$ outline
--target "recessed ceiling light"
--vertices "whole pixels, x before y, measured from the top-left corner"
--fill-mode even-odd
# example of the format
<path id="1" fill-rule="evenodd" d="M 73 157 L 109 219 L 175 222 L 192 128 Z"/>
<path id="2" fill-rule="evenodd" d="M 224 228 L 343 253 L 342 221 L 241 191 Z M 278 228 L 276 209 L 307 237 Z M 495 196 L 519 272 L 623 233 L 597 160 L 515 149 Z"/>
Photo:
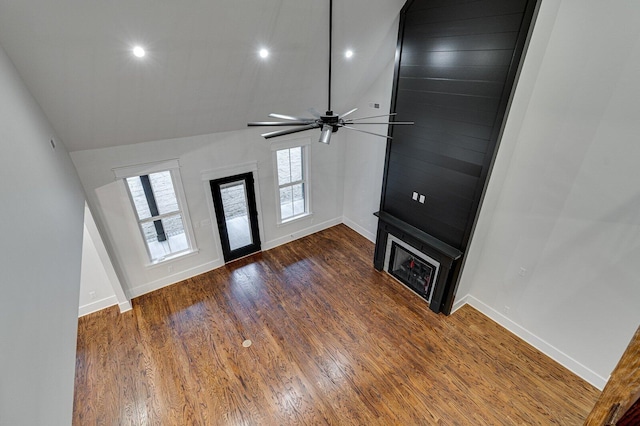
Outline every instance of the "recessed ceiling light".
<path id="1" fill-rule="evenodd" d="M 132 51 L 135 57 L 141 58 L 145 56 L 146 54 L 146 53 L 143 47 L 139 46 L 135 46 Z"/>
<path id="2" fill-rule="evenodd" d="M 345 55 L 346 58 L 350 58 L 352 57 L 354 53 L 353 51 L 349 49 L 350 50 L 346 50 Z"/>
<path id="3" fill-rule="evenodd" d="M 263 58 L 267 58 L 269 56 L 269 52 L 268 50 L 263 48 L 259 52 L 260 57 Z"/>

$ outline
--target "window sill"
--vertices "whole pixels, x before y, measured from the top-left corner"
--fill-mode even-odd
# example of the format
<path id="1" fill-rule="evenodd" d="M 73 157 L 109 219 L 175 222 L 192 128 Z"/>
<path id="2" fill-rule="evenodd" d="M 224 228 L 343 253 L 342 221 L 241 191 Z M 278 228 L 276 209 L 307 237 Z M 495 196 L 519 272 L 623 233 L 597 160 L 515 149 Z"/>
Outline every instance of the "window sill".
<path id="1" fill-rule="evenodd" d="M 276 224 L 277 227 L 281 227 L 284 226 L 307 219 L 313 216 L 313 214 L 311 213 L 306 213 L 280 221 Z"/>
<path id="2" fill-rule="evenodd" d="M 197 249 L 192 249 L 174 254 L 153 262 L 145 264 L 146 268 L 150 269 L 170 263 L 176 260 L 182 259 L 199 253 L 199 249 L 195 248 Z"/>

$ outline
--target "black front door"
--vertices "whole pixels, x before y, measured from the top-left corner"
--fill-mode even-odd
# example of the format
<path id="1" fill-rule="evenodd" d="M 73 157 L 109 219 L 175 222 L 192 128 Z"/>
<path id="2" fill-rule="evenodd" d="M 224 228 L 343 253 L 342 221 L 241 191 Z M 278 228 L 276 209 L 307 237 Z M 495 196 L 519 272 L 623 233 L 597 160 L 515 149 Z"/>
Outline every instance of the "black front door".
<path id="1" fill-rule="evenodd" d="M 261 250 L 254 185 L 253 173 L 248 173 L 228 177 L 210 181 L 217 222 L 221 240 L 224 260 L 228 262 Z"/>

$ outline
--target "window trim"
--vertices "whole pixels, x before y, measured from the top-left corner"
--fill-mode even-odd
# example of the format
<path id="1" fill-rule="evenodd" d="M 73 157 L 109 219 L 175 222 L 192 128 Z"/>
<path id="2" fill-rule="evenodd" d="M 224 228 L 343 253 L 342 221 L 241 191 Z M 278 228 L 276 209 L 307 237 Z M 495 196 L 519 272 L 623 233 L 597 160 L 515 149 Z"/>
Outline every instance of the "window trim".
<path id="1" fill-rule="evenodd" d="M 180 167 L 178 159 L 174 159 L 159 162 L 128 166 L 112 169 L 116 179 L 120 181 L 128 197 L 131 210 L 135 224 L 139 231 L 140 241 L 146 255 L 146 262 L 144 266 L 148 267 L 152 267 L 185 257 L 200 252 L 197 248 L 192 225 L 180 172 Z M 141 227 L 141 223 L 148 222 L 151 218 L 140 220 L 137 214 L 136 207 L 126 181 L 126 178 L 142 176 L 169 170 L 174 191 L 178 205 L 178 211 L 153 217 L 156 219 L 165 216 L 170 216 L 178 213 L 182 216 L 184 228 L 188 246 L 188 249 L 169 255 L 154 261 L 152 258 Z"/>
<path id="2" fill-rule="evenodd" d="M 276 209 L 276 224 L 278 227 L 292 223 L 302 219 L 308 218 L 313 215 L 312 208 L 310 184 L 310 170 L 311 148 L 311 138 L 297 138 L 271 144 L 270 148 L 272 152 L 272 158 L 274 174 Z M 278 174 L 277 151 L 294 148 L 302 147 L 303 179 L 305 194 L 305 212 L 283 220 L 282 217 L 280 199 L 280 186 Z"/>

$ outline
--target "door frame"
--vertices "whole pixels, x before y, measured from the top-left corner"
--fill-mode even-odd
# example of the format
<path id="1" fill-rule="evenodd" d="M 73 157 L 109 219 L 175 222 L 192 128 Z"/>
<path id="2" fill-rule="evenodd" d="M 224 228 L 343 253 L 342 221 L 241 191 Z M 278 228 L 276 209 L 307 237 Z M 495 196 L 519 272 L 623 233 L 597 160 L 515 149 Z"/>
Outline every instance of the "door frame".
<path id="1" fill-rule="evenodd" d="M 228 166 L 205 170 L 200 172 L 200 177 L 203 184 L 203 188 L 209 212 L 209 219 L 200 221 L 198 228 L 204 228 L 211 227 L 211 234 L 214 238 L 219 257 L 214 261 L 221 266 L 225 263 L 222 253 L 222 244 L 217 225 L 212 193 L 210 183 L 210 181 L 234 175 L 238 175 L 250 172 L 254 174 L 254 186 L 258 219 L 258 225 L 261 244 L 264 250 L 265 243 L 263 222 L 262 217 L 260 181 L 260 177 L 258 171 L 258 161 L 252 161 Z"/>
<path id="2" fill-rule="evenodd" d="M 261 251 L 261 244 L 256 197 L 255 192 L 255 180 L 253 172 L 248 172 L 240 174 L 224 177 L 209 181 L 216 215 L 216 222 L 218 227 L 223 256 L 226 263 L 257 252 Z M 231 249 L 223 203 L 221 196 L 221 186 L 237 182 L 243 182 L 245 190 L 245 198 L 252 240 L 252 243 L 235 249 Z"/>

